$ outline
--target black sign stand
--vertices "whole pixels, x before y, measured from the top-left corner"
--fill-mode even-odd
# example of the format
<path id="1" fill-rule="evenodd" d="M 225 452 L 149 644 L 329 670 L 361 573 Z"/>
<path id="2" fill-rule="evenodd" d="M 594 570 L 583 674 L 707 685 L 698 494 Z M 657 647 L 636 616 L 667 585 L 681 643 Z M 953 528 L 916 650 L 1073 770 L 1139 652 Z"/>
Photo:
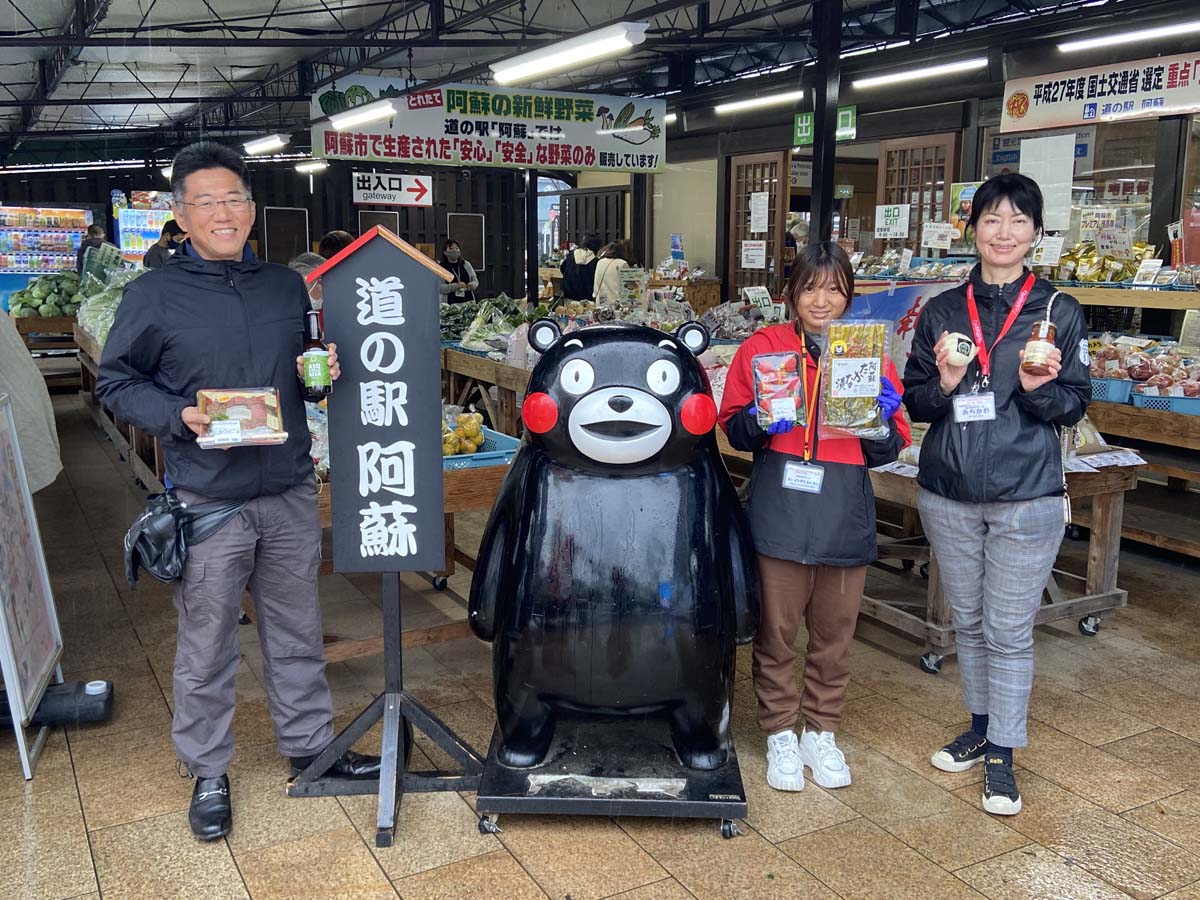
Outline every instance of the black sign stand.
<path id="1" fill-rule="evenodd" d="M 396 552 L 355 537 L 363 511 L 359 496 L 392 499 L 392 492 L 407 499 L 412 505 L 398 504 L 396 531 L 409 524 L 418 535 L 443 534 L 443 476 L 438 434 L 441 415 L 440 368 L 437 364 L 437 284 L 454 277 L 389 232 L 377 226 L 309 275 L 308 280 L 324 279 L 326 339 L 341 346 L 342 378 L 339 390 L 355 397 L 361 384 L 383 376 L 401 378 L 417 387 L 402 403 L 408 412 L 399 422 L 411 458 L 387 471 L 404 475 L 405 488 L 388 481 L 383 492 L 368 493 L 356 479 L 362 469 L 362 458 L 354 470 L 355 445 L 371 439 L 393 440 L 398 434 L 390 413 L 336 399 L 329 405 L 333 483 L 334 565 L 336 571 L 382 572 L 385 678 L 384 691 L 286 787 L 289 797 L 379 794 L 376 846 L 392 846 L 398 807 L 404 792 L 477 791 L 484 759 L 404 689 L 400 572 L 442 567 L 444 544 L 422 541 L 420 554 L 415 539 L 407 552 Z M 384 723 L 379 778 L 348 779 L 325 776 L 334 763 L 380 720 Z M 462 767 L 458 772 L 426 771 L 409 773 L 414 725 Z M 376 288 L 394 291 L 372 313 L 370 275 Z M 406 353 L 394 329 L 402 324 L 409 345 Z M 402 442 L 385 449 L 403 453 Z M 353 265 L 341 265 L 354 256 Z"/>
<path id="2" fill-rule="evenodd" d="M 376 847 L 392 846 L 398 806 L 404 792 L 474 791 L 478 789 L 484 762 L 477 752 L 459 738 L 434 714 L 403 688 L 403 657 L 400 602 L 402 589 L 398 572 L 382 575 L 384 630 L 385 689 L 299 776 L 288 784 L 287 795 L 297 797 L 379 794 Z M 353 780 L 323 777 L 336 760 L 349 749 L 382 718 L 383 728 L 380 778 Z M 434 771 L 407 772 L 413 740 L 413 725 L 462 766 L 461 773 Z"/>

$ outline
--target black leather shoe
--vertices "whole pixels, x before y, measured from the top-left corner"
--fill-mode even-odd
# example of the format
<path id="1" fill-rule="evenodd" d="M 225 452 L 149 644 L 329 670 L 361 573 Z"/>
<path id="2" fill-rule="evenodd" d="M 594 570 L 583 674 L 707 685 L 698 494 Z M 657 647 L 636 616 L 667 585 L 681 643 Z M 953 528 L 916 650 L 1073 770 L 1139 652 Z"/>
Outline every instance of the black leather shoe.
<path id="1" fill-rule="evenodd" d="M 381 765 L 380 757 L 362 754 L 352 751 L 348 751 L 338 758 L 325 774 L 326 776 L 347 779 L 365 779 L 378 777 Z M 296 777 L 316 759 L 316 755 L 306 757 L 291 758 L 292 776 Z"/>
<path id="2" fill-rule="evenodd" d="M 232 825 L 232 810 L 229 780 L 227 774 L 212 778 L 197 777 L 189 812 L 189 822 L 195 836 L 204 841 L 216 840 L 228 834 Z"/>

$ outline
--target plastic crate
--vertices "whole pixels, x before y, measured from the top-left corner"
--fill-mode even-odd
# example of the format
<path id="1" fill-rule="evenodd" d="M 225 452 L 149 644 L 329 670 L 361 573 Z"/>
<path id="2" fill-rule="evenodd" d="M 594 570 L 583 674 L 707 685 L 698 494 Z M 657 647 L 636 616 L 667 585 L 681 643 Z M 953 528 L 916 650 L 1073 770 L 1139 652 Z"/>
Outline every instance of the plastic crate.
<path id="1" fill-rule="evenodd" d="M 520 445 L 520 440 L 485 427 L 483 431 L 485 439 L 479 450 L 472 454 L 458 454 L 442 458 L 444 470 L 457 470 L 509 464 Z"/>
<path id="2" fill-rule="evenodd" d="M 1139 408 L 1156 410 L 1186 415 L 1200 416 L 1200 398 L 1172 397 L 1167 397 L 1136 393 L 1132 393 L 1133 405 Z"/>
<path id="3" fill-rule="evenodd" d="M 1129 401 L 1134 383 L 1127 379 L 1117 379 L 1097 378 L 1091 377 L 1092 401 L 1100 401 L 1126 405 Z"/>

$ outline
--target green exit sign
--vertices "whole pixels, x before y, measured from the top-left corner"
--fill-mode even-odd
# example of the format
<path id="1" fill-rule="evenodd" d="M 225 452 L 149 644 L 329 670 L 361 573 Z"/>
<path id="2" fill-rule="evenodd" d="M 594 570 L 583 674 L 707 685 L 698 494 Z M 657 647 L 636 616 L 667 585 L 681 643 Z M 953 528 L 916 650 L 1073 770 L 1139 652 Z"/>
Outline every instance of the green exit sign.
<path id="1" fill-rule="evenodd" d="M 857 132 L 856 123 L 857 117 L 856 106 L 838 107 L 835 141 L 849 141 L 855 139 Z M 815 132 L 815 116 L 813 112 L 797 113 L 794 118 L 794 145 L 799 146 L 813 145 Z"/>

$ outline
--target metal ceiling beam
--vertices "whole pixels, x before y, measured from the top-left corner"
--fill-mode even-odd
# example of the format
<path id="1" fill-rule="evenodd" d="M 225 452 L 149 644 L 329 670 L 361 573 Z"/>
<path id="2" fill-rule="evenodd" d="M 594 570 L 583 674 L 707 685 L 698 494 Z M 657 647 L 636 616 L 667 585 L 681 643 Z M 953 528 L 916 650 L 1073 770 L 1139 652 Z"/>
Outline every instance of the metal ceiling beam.
<path id="1" fill-rule="evenodd" d="M 62 34 L 42 37 L 0 37 L 0 49 L 58 47 L 143 49 L 178 48 L 272 49 L 279 48 L 331 48 L 329 38 L 251 38 L 234 40 L 218 37 L 190 37 L 117 39 L 113 38 L 90 38 L 80 41 Z M 403 45 L 398 47 L 396 38 L 367 38 L 334 42 L 338 48 L 390 48 L 388 56 L 410 49 L 504 49 L 525 52 L 559 43 L 561 39 L 523 41 L 515 32 L 511 37 L 459 38 L 433 37 L 403 40 Z M 758 42 L 767 43 L 790 42 L 789 37 L 765 31 L 756 35 L 713 37 L 684 37 L 677 33 L 662 37 L 649 36 L 640 49 L 651 47 L 678 49 L 697 46 L 730 46 Z"/>
<path id="2" fill-rule="evenodd" d="M 213 96 L 155 96 L 119 97 L 85 97 L 38 99 L 0 99 L 0 108 L 32 108 L 50 107 L 152 105 L 158 104 L 189 105 L 213 101 Z M 310 95 L 293 95 L 274 98 L 275 103 L 310 103 Z"/>
<path id="3" fill-rule="evenodd" d="M 38 84 L 30 99 L 35 102 L 26 107 L 22 114 L 19 131 L 30 131 L 39 119 L 46 101 L 57 87 L 67 71 L 76 61 L 81 51 L 78 41 L 88 37 L 108 13 L 110 0 L 75 0 L 74 8 L 70 17 L 62 26 L 63 37 L 69 38 L 71 42 L 61 46 L 47 58 L 38 61 Z M 12 150 L 19 148 L 19 138 L 12 146 Z"/>

